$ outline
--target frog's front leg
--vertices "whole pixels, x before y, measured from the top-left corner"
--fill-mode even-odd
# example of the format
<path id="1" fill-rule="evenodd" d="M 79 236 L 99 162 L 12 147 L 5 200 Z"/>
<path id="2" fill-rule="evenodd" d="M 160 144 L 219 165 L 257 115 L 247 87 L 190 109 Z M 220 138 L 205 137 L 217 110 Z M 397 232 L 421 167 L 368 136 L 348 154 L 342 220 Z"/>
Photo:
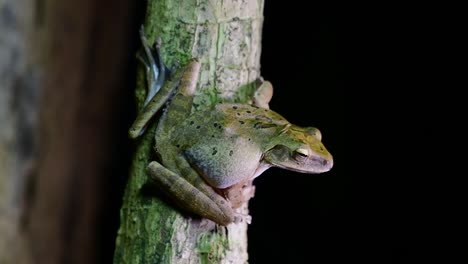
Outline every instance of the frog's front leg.
<path id="1" fill-rule="evenodd" d="M 256 82 L 257 87 L 253 97 L 253 105 L 257 106 L 261 108 L 269 109 L 269 103 L 272 98 L 273 94 L 273 88 L 272 84 L 268 81 L 264 81 L 263 78 L 259 78 Z"/>
<path id="2" fill-rule="evenodd" d="M 222 225 L 226 225 L 237 220 L 232 209 L 230 203 L 214 192 L 214 190 L 200 179 L 196 183 L 197 186 L 192 185 L 189 181 L 177 174 L 164 167 L 157 162 L 154 161 L 149 164 L 148 169 L 151 178 L 159 188 L 175 201 L 178 205 L 187 210 Z"/>
<path id="3" fill-rule="evenodd" d="M 228 188 L 222 190 L 223 193 L 226 198 L 230 201 L 233 208 L 237 208 L 241 207 L 244 203 L 248 202 L 253 196 L 254 198 L 255 191 L 255 187 L 253 184 L 253 180 L 249 179 L 248 180 L 238 183 Z"/>

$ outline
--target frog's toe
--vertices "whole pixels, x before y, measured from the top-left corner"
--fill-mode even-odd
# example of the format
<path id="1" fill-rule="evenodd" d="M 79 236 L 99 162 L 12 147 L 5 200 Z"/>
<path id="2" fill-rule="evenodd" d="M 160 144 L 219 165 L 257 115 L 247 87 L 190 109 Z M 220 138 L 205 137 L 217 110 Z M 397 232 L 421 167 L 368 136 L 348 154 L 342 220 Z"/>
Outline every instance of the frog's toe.
<path id="1" fill-rule="evenodd" d="M 271 101 L 273 94 L 273 88 L 272 84 L 268 81 L 264 81 L 263 80 L 259 81 L 256 81 L 261 83 L 254 95 L 254 105 L 261 108 L 269 109 L 269 102 Z"/>
<path id="2" fill-rule="evenodd" d="M 251 216 L 247 214 L 235 213 L 234 216 L 234 223 L 240 223 L 244 222 L 248 224 L 251 224 L 252 218 Z"/>

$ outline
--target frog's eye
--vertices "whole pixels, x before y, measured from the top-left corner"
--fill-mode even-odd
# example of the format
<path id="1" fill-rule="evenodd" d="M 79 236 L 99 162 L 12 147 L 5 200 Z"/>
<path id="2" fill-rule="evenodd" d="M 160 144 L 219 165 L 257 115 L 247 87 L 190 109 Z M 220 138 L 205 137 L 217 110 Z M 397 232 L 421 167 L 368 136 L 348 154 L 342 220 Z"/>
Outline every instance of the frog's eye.
<path id="1" fill-rule="evenodd" d="M 320 141 L 322 140 L 322 135 L 320 131 L 316 128 L 312 127 L 308 127 L 307 129 L 307 133 L 310 135 L 315 137 L 316 138 Z"/>
<path id="2" fill-rule="evenodd" d="M 307 158 L 309 154 L 309 151 L 307 149 L 303 148 L 298 148 L 300 149 L 295 150 L 293 155 L 294 159 L 298 160 L 300 160 L 298 161 L 303 160 Z"/>

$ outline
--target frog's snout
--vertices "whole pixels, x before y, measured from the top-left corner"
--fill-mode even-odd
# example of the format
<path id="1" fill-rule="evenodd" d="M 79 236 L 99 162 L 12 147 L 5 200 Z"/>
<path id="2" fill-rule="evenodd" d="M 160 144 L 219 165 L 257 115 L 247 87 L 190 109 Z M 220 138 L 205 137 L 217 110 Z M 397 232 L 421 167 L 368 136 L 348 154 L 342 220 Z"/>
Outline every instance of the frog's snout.
<path id="1" fill-rule="evenodd" d="M 329 171 L 333 166 L 333 159 L 334 158 L 330 157 L 327 159 L 323 159 L 322 164 L 325 170 L 325 171 Z"/>
<path id="2" fill-rule="evenodd" d="M 319 156 L 315 158 L 317 166 L 318 171 L 316 172 L 320 173 L 330 171 L 333 166 L 334 162 L 332 156 L 330 155 L 325 156 L 327 157 L 321 156 Z"/>

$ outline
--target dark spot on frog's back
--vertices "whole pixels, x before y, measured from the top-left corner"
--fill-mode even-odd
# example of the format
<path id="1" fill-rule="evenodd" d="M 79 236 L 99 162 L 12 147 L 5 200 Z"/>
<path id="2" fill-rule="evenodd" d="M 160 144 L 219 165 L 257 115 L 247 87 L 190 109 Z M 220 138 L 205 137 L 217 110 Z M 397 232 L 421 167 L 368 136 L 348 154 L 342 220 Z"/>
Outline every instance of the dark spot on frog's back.
<path id="1" fill-rule="evenodd" d="M 249 110 L 245 111 L 250 114 L 252 112 Z"/>
<path id="2" fill-rule="evenodd" d="M 215 123 L 213 124 L 216 129 L 218 127 L 218 123 Z"/>
<path id="3" fill-rule="evenodd" d="M 196 129 L 200 129 L 201 126 L 199 124 L 196 128 Z"/>
<path id="4" fill-rule="evenodd" d="M 193 119 L 191 122 L 190 120 L 190 125 L 193 125 L 194 123 Z"/>
<path id="5" fill-rule="evenodd" d="M 233 150 L 230 150 L 229 155 L 230 156 L 234 155 L 233 154 Z"/>
<path id="6" fill-rule="evenodd" d="M 246 122 L 239 120 L 240 125 L 241 124 L 244 124 Z"/>
<path id="7" fill-rule="evenodd" d="M 233 106 L 233 109 L 238 109 L 238 107 L 237 106 Z"/>
<path id="8" fill-rule="evenodd" d="M 212 156 L 213 154 L 214 156 L 217 152 L 217 149 L 215 148 L 213 148 Z"/>

